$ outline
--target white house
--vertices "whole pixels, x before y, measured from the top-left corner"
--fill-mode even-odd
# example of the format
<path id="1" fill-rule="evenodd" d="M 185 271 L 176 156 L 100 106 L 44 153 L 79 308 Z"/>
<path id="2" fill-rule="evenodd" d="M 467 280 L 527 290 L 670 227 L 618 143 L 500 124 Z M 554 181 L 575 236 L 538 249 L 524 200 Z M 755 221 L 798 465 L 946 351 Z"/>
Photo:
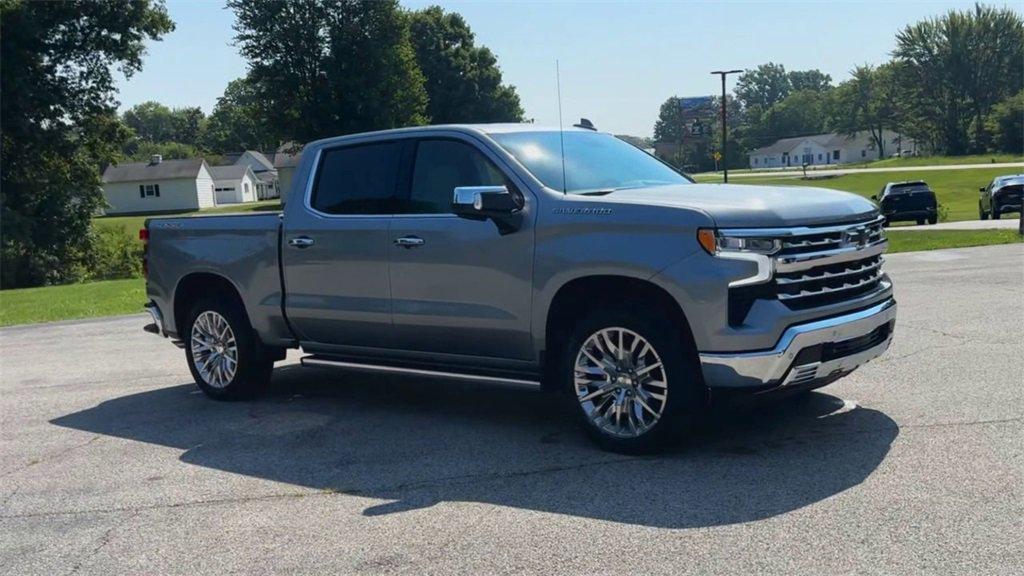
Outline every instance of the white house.
<path id="1" fill-rule="evenodd" d="M 105 212 L 109 214 L 168 212 L 193 210 L 215 206 L 214 184 L 209 167 L 203 158 L 175 160 L 163 160 L 160 155 L 154 155 L 148 163 L 126 163 L 108 166 L 102 175 L 103 191 L 108 207 Z"/>
<path id="2" fill-rule="evenodd" d="M 286 196 L 290 193 L 293 177 L 301 157 L 301 150 L 293 152 L 288 152 L 299 147 L 293 143 L 287 143 L 280 147 L 274 155 L 274 160 L 273 164 L 277 172 L 278 180 L 278 188 L 281 195 Z"/>
<path id="3" fill-rule="evenodd" d="M 754 150 L 749 155 L 749 166 L 753 169 L 765 168 L 798 167 L 805 165 L 820 165 L 843 164 L 868 161 L 878 159 L 876 144 L 868 131 L 861 131 L 852 136 L 831 133 L 780 139 L 771 145 Z M 912 140 L 892 131 L 884 130 L 883 134 L 884 150 L 886 154 L 900 150 L 904 151 L 916 149 L 916 143 Z"/>
<path id="4" fill-rule="evenodd" d="M 249 166 L 245 164 L 238 164 L 227 166 L 216 166 L 208 168 L 214 181 L 216 204 L 225 204 L 251 202 L 257 200 L 257 185 L 258 179 Z"/>
<path id="5" fill-rule="evenodd" d="M 261 152 L 253 150 L 246 150 L 235 160 L 234 165 L 239 166 L 243 165 L 249 167 L 255 175 L 257 199 L 266 199 L 280 197 L 278 182 L 278 173 L 272 161 L 268 159 L 266 155 Z"/>

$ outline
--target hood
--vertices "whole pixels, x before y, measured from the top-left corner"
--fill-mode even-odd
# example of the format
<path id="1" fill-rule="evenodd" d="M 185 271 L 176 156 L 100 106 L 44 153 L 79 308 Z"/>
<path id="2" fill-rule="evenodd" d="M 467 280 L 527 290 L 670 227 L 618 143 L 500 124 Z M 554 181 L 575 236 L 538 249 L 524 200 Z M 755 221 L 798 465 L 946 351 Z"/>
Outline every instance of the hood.
<path id="1" fill-rule="evenodd" d="M 678 185 L 625 189 L 598 197 L 602 202 L 639 204 L 699 210 L 709 214 L 719 227 L 779 227 L 841 223 L 866 219 L 878 213 L 877 208 L 871 201 L 857 195 L 823 188 L 718 184 L 685 184 Z"/>

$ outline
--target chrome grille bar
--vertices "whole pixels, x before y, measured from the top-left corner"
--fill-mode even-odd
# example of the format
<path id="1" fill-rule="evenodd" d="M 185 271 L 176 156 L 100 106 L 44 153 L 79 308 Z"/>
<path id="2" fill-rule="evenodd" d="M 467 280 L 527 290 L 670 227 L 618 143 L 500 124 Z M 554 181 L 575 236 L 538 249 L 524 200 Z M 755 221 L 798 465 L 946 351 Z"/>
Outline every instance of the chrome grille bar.
<path id="1" fill-rule="evenodd" d="M 779 300 L 783 301 L 809 297 L 818 296 L 860 288 L 876 282 L 880 279 L 880 273 L 875 273 L 870 276 L 862 280 L 852 284 L 846 283 L 837 287 L 825 287 L 815 290 L 803 290 L 796 294 L 778 293 Z"/>
<path id="2" fill-rule="evenodd" d="M 807 282 L 827 280 L 869 272 L 877 269 L 881 267 L 884 260 L 880 257 L 872 261 L 869 261 L 863 264 L 855 264 L 855 268 L 848 268 L 843 271 L 837 272 L 825 272 L 818 274 L 805 274 L 797 278 L 777 277 L 776 282 L 780 285 L 790 285 Z"/>

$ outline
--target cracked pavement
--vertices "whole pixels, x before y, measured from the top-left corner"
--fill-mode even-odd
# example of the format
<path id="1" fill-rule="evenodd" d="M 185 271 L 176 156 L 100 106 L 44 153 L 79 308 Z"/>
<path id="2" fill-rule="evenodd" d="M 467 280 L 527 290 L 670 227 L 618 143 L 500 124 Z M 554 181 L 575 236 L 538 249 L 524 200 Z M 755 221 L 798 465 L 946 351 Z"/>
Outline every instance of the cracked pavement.
<path id="1" fill-rule="evenodd" d="M 271 393 L 254 402 L 220 403 L 207 400 L 192 386 L 182 351 L 141 331 L 143 316 L 0 329 L 0 574 L 194 574 L 198 573 L 479 574 L 777 574 L 866 573 L 1017 574 L 1024 556 L 1024 244 L 888 256 L 900 306 L 895 340 L 889 353 L 845 379 L 803 398 L 719 409 L 700 425 L 693 441 L 667 454 L 634 459 L 593 449 L 552 396 L 455 383 L 330 372 L 296 366 L 297 353 L 276 370 Z"/>

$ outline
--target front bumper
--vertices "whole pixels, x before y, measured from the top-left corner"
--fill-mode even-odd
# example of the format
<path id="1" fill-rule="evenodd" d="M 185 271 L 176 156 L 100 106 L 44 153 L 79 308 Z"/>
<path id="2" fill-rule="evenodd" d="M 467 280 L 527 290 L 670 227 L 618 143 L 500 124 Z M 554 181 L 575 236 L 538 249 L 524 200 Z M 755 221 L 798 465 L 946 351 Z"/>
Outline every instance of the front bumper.
<path id="1" fill-rule="evenodd" d="M 727 353 L 700 353 L 700 360 L 706 385 L 713 388 L 736 388 L 764 390 L 799 384 L 825 383 L 849 372 L 882 354 L 889 346 L 893 335 L 897 306 L 895 300 L 891 299 L 871 307 L 857 312 L 789 327 L 773 349 L 760 351 Z"/>

